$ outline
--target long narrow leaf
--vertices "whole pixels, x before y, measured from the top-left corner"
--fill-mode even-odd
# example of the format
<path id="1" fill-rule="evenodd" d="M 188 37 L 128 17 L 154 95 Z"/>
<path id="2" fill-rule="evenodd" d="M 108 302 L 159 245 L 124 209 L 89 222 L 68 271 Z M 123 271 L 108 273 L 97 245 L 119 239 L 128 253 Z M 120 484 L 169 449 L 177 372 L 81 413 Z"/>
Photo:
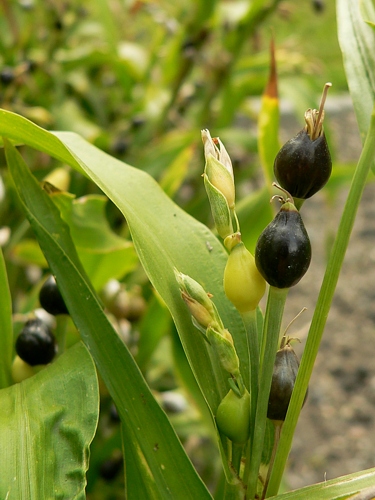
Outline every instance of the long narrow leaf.
<path id="1" fill-rule="evenodd" d="M 209 493 L 201 481 L 184 451 L 166 416 L 155 400 L 128 350 L 111 326 L 90 286 L 81 270 L 67 227 L 60 217 L 59 211 L 31 174 L 19 153 L 9 142 L 5 141 L 6 155 L 11 174 L 27 216 L 58 283 L 72 317 L 84 341 L 92 355 L 118 409 L 123 425 L 128 427 L 136 442 L 130 445 L 139 447 L 157 486 L 160 498 L 170 499 L 187 498 L 210 498 Z M 159 444 L 156 452 L 155 443 Z M 126 455 L 126 442 L 124 445 Z"/>
<path id="2" fill-rule="evenodd" d="M 235 344 L 242 347 L 246 338 L 245 330 L 241 318 L 224 294 L 222 282 L 227 255 L 218 241 L 207 228 L 188 215 L 172 202 L 149 175 L 109 156 L 72 133 L 49 133 L 16 114 L 0 110 L 0 134 L 39 149 L 63 161 L 79 171 L 85 171 L 125 215 L 131 231 L 135 247 L 142 264 L 151 281 L 166 303 L 175 321 L 185 351 L 201 389 L 211 409 L 215 411 L 221 399 L 227 391 L 227 374 L 217 368 L 213 373 L 207 344 L 191 323 L 190 318 L 182 302 L 173 272 L 174 267 L 198 280 L 206 290 L 211 293 L 225 325 L 233 335 Z M 238 348 L 244 380 L 248 380 L 249 367 L 246 349 Z"/>

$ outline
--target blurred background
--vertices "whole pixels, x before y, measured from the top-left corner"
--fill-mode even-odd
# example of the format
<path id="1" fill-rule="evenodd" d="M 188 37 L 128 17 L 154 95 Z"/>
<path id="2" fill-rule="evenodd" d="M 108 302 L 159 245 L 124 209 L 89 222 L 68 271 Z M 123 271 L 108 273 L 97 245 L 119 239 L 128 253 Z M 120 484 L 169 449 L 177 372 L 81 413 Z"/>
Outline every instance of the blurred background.
<path id="1" fill-rule="evenodd" d="M 286 324 L 304 307 L 308 309 L 290 334 L 301 338 L 300 355 L 325 268 L 326 259 L 342 209 L 349 182 L 362 147 L 348 91 L 337 36 L 334 1 L 327 0 L 295 1 L 267 0 L 109 0 L 74 1 L 2 0 L 0 4 L 0 107 L 21 114 L 46 129 L 75 131 L 104 151 L 154 176 L 168 195 L 193 216 L 212 227 L 212 222 L 201 176 L 204 164 L 199 130 L 206 128 L 223 141 L 233 161 L 238 197 L 244 199 L 257 193 L 265 183 L 258 154 L 258 115 L 270 70 L 270 41 L 274 37 L 280 104 L 280 145 L 303 128 L 305 109 L 318 106 L 324 83 L 333 82 L 326 104 L 325 129 L 334 163 L 333 176 L 326 188 L 303 207 L 302 213 L 313 244 L 312 267 L 297 288 L 291 290 L 285 316 Z M 373 367 L 374 293 L 368 268 L 374 267 L 374 228 L 367 223 L 374 215 L 374 184 L 369 179 L 322 347 L 310 387 L 310 396 L 300 419 L 285 484 L 290 489 L 373 466 L 375 458 L 371 443 L 374 437 L 375 371 Z M 125 248 L 115 256 L 109 243 L 93 264 L 84 235 L 75 234 L 80 256 L 92 270 L 102 264 L 103 273 L 93 280 L 119 332 L 132 351 L 144 375 L 168 414 L 187 450 L 205 481 L 213 488 L 218 476 L 219 459 L 215 445 L 205 430 L 193 399 L 186 392 L 175 362 L 183 356 L 168 312 L 149 284 L 133 252 L 126 222 L 112 202 L 103 199 L 95 185 L 44 154 L 26 149 L 22 152 L 35 176 L 73 194 L 80 203 L 80 221 L 97 218 L 111 235 L 122 239 Z M 14 305 L 15 336 L 26 316 L 38 307 L 38 292 L 49 270 L 17 204 L 1 155 L 0 212 L 0 243 L 4 249 Z M 103 386 L 99 431 L 93 443 L 87 491 L 90 500 L 123 498 L 122 461 L 118 415 Z M 73 325 L 69 325 L 69 343 L 78 340 Z M 255 243 L 258 232 L 250 237 L 250 246 Z"/>

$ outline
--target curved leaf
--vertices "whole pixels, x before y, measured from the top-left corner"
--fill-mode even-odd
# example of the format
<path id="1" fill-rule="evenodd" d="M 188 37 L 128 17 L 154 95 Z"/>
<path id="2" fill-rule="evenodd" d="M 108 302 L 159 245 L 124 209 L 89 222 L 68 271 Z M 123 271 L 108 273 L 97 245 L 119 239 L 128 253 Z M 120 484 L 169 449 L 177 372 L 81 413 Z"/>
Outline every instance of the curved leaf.
<path id="1" fill-rule="evenodd" d="M 31 378 L 0 391 L 0 441 L 1 445 L 0 462 L 0 498 L 11 500 L 27 499 L 31 500 L 48 499 L 84 499 L 86 481 L 85 474 L 88 468 L 89 446 L 95 434 L 99 412 L 99 396 L 96 372 L 92 359 L 84 345 L 80 343 L 67 351 L 55 362 Z"/>
<path id="2" fill-rule="evenodd" d="M 97 365 L 101 375 L 115 403 L 124 426 L 128 427 L 127 434 L 132 436 L 131 449 L 137 449 L 141 458 L 157 487 L 155 494 L 159 499 L 212 498 L 195 471 L 165 414 L 158 405 L 127 348 L 115 331 L 104 313 L 79 261 L 66 224 L 61 218 L 58 209 L 30 172 L 19 153 L 9 142 L 5 140 L 6 156 L 11 174 L 25 211 L 42 249 L 59 284 L 60 289 L 74 322 Z M 124 442 L 125 454 L 126 461 L 126 442 Z M 157 454 L 154 444 L 158 443 Z"/>
<path id="3" fill-rule="evenodd" d="M 108 223 L 105 213 L 105 206 L 108 199 L 101 195 L 92 195 L 74 199 L 66 193 L 58 192 L 53 194 L 53 200 L 59 208 L 63 219 L 68 223 L 74 243 L 81 261 L 95 289 L 100 290 L 111 278 L 120 279 L 127 273 L 133 270 L 138 262 L 133 244 L 113 232 Z"/>
<path id="4" fill-rule="evenodd" d="M 210 292 L 226 327 L 232 333 L 241 363 L 243 377 L 245 381 L 249 380 L 249 371 L 246 335 L 242 319 L 224 294 L 222 282 L 227 255 L 222 246 L 209 230 L 182 210 L 168 198 L 157 183 L 146 173 L 129 166 L 99 150 L 75 134 L 64 132 L 49 133 L 16 114 L 0 109 L 0 134 L 44 151 L 88 175 L 122 211 L 127 220 L 139 258 L 149 278 L 168 306 L 178 329 L 184 349 L 200 387 L 213 413 L 228 390 L 227 379 L 228 375 L 217 366 L 213 373 L 209 349 L 201 334 L 192 325 L 190 317 L 181 299 L 173 271 L 174 267 L 197 280 L 206 291 Z"/>

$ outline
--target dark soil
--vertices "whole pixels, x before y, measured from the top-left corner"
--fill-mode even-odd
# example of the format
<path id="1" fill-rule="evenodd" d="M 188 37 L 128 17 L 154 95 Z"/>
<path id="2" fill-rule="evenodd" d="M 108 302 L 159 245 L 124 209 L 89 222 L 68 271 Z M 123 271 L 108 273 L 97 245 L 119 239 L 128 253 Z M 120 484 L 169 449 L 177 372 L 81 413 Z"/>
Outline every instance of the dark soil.
<path id="1" fill-rule="evenodd" d="M 326 326 L 320 350 L 309 387 L 309 397 L 302 411 L 291 451 L 287 476 L 288 488 L 297 488 L 375 466 L 375 249 L 375 185 L 372 181 L 366 186 Z M 333 204 L 329 205 L 323 191 L 304 203 L 301 213 L 311 240 L 313 255 L 311 266 L 305 277 L 290 292 L 287 303 L 285 317 L 286 324 L 304 307 L 309 308 L 293 326 L 289 334 L 301 338 L 301 345 L 293 345 L 297 353 L 302 352 L 327 262 L 327 255 L 336 232 L 348 191 L 346 186 L 340 190 Z M 339 160 L 357 161 L 361 148 L 353 111 L 341 104 L 331 113 L 332 139 Z M 370 182 L 374 179 L 371 173 Z"/>

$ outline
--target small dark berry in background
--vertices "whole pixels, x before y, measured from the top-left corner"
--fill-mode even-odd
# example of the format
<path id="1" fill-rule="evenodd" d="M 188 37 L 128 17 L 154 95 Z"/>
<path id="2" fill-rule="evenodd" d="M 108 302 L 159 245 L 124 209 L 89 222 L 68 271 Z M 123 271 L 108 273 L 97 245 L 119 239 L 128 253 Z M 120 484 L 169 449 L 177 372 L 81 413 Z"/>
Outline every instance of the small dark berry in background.
<path id="1" fill-rule="evenodd" d="M 53 315 L 65 314 L 69 314 L 68 310 L 66 306 L 63 298 L 58 288 L 55 278 L 51 275 L 46 281 L 43 285 L 40 291 L 39 296 L 39 300 L 42 307 L 49 313 Z"/>
<path id="2" fill-rule="evenodd" d="M 115 479 L 122 469 L 123 465 L 123 458 L 121 454 L 119 454 L 106 460 L 101 464 L 100 469 L 100 476 L 107 481 L 111 481 L 111 480 Z"/>
<path id="3" fill-rule="evenodd" d="M 0 80 L 3 85 L 8 85 L 12 83 L 15 77 L 14 70 L 10 67 L 5 67 L 1 70 L 0 75 Z"/>
<path id="4" fill-rule="evenodd" d="M 37 318 L 26 322 L 22 330 L 17 338 L 15 348 L 18 355 L 21 359 L 32 366 L 51 363 L 56 353 L 56 341 L 54 335 L 45 323 Z"/>
<path id="5" fill-rule="evenodd" d="M 312 6 L 315 12 L 320 13 L 322 13 L 325 9 L 325 5 L 324 0 L 312 0 Z"/>
<path id="6" fill-rule="evenodd" d="M 112 403 L 110 409 L 109 413 L 111 421 L 114 423 L 117 423 L 121 421 L 118 413 L 117 408 L 114 403 Z"/>

